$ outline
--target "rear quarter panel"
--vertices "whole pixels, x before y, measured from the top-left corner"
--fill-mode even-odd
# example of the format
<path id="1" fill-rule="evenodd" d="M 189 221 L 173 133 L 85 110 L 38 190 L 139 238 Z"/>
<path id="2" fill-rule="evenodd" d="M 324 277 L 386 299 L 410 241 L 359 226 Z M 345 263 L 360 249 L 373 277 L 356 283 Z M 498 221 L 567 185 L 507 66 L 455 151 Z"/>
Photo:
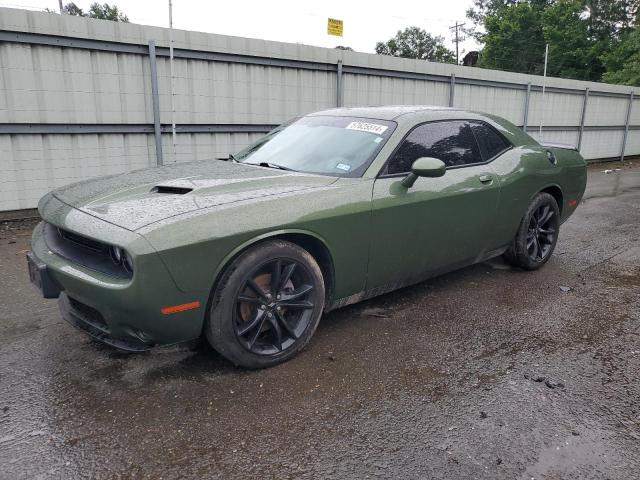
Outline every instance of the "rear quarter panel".
<path id="1" fill-rule="evenodd" d="M 500 180 L 500 206 L 498 212 L 497 233 L 496 238 L 497 242 L 506 245 L 512 240 L 531 200 L 541 191 L 550 188 L 559 188 L 563 199 L 559 205 L 561 212 L 561 222 L 565 221 L 574 212 L 582 197 L 586 186 L 586 163 L 577 151 L 554 148 L 550 148 L 556 156 L 557 161 L 555 165 L 548 160 L 545 147 L 537 145 L 523 145 L 510 150 L 493 162 L 493 167 Z"/>

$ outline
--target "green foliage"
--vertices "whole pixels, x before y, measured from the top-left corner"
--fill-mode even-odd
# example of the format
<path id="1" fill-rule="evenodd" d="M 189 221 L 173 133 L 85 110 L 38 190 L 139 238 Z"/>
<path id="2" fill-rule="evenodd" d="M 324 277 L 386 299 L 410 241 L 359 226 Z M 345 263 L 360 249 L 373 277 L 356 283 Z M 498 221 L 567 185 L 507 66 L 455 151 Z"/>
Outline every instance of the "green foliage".
<path id="1" fill-rule="evenodd" d="M 542 16 L 543 10 L 527 2 L 513 4 L 504 2 L 502 5 L 492 6 L 493 14 L 485 16 L 483 23 L 486 32 L 481 39 L 485 43 L 480 55 L 479 66 L 496 69 L 507 70 L 524 73 L 542 74 L 545 51 L 539 47 L 545 43 L 542 28 Z"/>
<path id="2" fill-rule="evenodd" d="M 93 18 L 128 23 L 129 21 L 128 17 L 115 5 L 112 6 L 107 3 L 101 4 L 95 2 L 91 4 L 88 12 L 86 13 L 73 2 L 69 2 L 63 8 L 65 14 Z"/>
<path id="3" fill-rule="evenodd" d="M 397 34 L 386 42 L 377 42 L 375 49 L 377 54 L 390 55 L 398 57 L 418 59 L 446 63 L 455 63 L 455 54 L 443 45 L 443 38 L 439 36 L 433 36 L 424 30 L 418 27 L 409 27 L 402 31 L 398 31 Z"/>
<path id="4" fill-rule="evenodd" d="M 593 81 L 599 81 L 604 73 L 604 68 L 599 58 L 609 46 L 610 40 L 600 40 L 590 32 L 589 23 L 582 18 L 585 11 L 583 0 L 559 0 L 546 7 L 543 14 L 543 27 L 544 39 L 549 45 L 548 74 L 552 76 L 571 78 Z"/>
<path id="5" fill-rule="evenodd" d="M 128 18 L 116 5 L 110 6 L 108 3 L 100 4 L 96 2 L 91 4 L 88 16 L 92 18 L 95 18 L 120 22 L 129 22 Z"/>
<path id="6" fill-rule="evenodd" d="M 606 82 L 623 84 L 635 86 L 640 86 L 640 30 L 636 28 L 631 31 L 626 32 L 621 40 L 613 49 L 602 56 L 603 62 L 607 70 L 603 77 Z"/>
<path id="7" fill-rule="evenodd" d="M 75 3 L 71 2 L 66 4 L 63 8 L 63 12 L 68 15 L 77 16 L 86 16 L 81 8 L 76 5 Z"/>
<path id="8" fill-rule="evenodd" d="M 474 25 L 469 33 L 484 45 L 480 55 L 479 66 L 533 74 L 543 74 L 545 44 L 549 44 L 548 75 L 595 81 L 634 82 L 640 67 L 638 35 L 634 22 L 640 6 L 640 0 L 473 0 L 473 7 L 466 12 Z"/>

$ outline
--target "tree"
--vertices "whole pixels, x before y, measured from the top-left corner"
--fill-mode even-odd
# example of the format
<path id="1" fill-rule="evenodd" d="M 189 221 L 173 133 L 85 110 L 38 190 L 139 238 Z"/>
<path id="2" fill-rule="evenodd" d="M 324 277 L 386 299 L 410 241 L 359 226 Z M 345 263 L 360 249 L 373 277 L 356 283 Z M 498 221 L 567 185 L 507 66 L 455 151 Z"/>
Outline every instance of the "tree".
<path id="1" fill-rule="evenodd" d="M 558 0 L 544 9 L 543 18 L 543 31 L 544 41 L 549 44 L 548 72 L 550 76 L 579 79 L 593 81 L 600 81 L 604 72 L 604 67 L 600 58 L 603 52 L 610 48 L 610 38 L 604 42 L 591 32 L 589 23 L 583 18 L 585 14 L 585 8 L 583 0 Z"/>
<path id="2" fill-rule="evenodd" d="M 589 27 L 589 32 L 595 39 L 602 40 L 619 40 L 625 32 L 632 28 L 634 20 L 640 6 L 640 0 L 582 0 L 585 13 L 584 18 Z"/>
<path id="3" fill-rule="evenodd" d="M 602 56 L 603 63 L 607 70 L 603 77 L 604 81 L 614 83 L 636 86 L 640 86 L 640 29 L 636 28 L 626 33 L 621 40 L 613 49 Z"/>
<path id="4" fill-rule="evenodd" d="M 478 39 L 485 44 L 480 54 L 479 66 L 489 68 L 533 74 L 542 74 L 544 61 L 544 47 L 545 41 L 542 28 L 542 20 L 543 10 L 540 5 L 528 2 L 517 3 L 503 2 L 499 5 L 493 5 L 490 10 L 492 13 L 485 15 L 482 20 L 485 31 Z"/>
<path id="5" fill-rule="evenodd" d="M 466 11 L 466 15 L 472 22 L 472 27 L 465 29 L 465 33 L 471 35 L 479 41 L 482 42 L 483 32 L 478 30 L 478 27 L 483 27 L 485 18 L 498 15 L 506 7 L 513 6 L 524 2 L 521 0 L 473 0 L 473 6 Z M 525 3 L 534 4 L 538 7 L 542 4 L 547 3 L 547 0 L 524 0 Z"/>
<path id="6" fill-rule="evenodd" d="M 89 17 L 94 18 L 128 23 L 129 21 L 128 17 L 115 5 L 111 6 L 107 3 L 101 4 L 94 2 L 90 7 L 88 15 Z"/>
<path id="7" fill-rule="evenodd" d="M 81 8 L 76 5 L 75 3 L 71 2 L 66 4 L 63 8 L 63 12 L 68 15 L 77 16 L 86 16 Z"/>
<path id="8" fill-rule="evenodd" d="M 448 63 L 455 63 L 455 54 L 444 45 L 442 36 L 433 36 L 424 30 L 417 27 L 409 27 L 402 31 L 399 30 L 395 36 L 386 42 L 377 42 L 375 49 L 377 54 L 389 55 L 398 57 L 409 58 Z"/>
<path id="9" fill-rule="evenodd" d="M 86 17 L 128 23 L 129 21 L 128 17 L 115 5 L 112 6 L 107 3 L 101 4 L 95 2 L 91 4 L 88 13 L 85 12 L 73 2 L 68 2 L 63 8 L 63 12 L 69 15 Z"/>
<path id="10" fill-rule="evenodd" d="M 603 78 L 615 78 L 611 75 L 604 76 L 605 70 L 611 73 L 615 65 L 622 69 L 621 59 L 612 54 L 624 40 L 630 43 L 619 51 L 628 55 L 633 42 L 629 40 L 640 5 L 640 0 L 473 0 L 473 7 L 466 12 L 473 24 L 470 34 L 484 46 L 480 53 L 479 66 L 542 75 L 543 68 L 545 44 L 549 45 L 548 75 L 597 81 Z M 631 63 L 628 68 L 633 69 Z"/>

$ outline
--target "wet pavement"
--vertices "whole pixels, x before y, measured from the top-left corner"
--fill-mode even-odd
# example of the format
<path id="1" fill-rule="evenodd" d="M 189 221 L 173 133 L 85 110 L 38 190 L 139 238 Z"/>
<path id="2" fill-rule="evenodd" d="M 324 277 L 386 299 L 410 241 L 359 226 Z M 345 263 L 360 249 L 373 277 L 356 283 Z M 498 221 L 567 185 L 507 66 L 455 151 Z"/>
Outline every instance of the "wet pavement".
<path id="1" fill-rule="evenodd" d="M 307 349 L 286 364 L 260 372 L 235 369 L 205 345 L 164 349 L 147 354 L 123 355 L 90 340 L 60 319 L 55 301 L 42 300 L 28 283 L 24 257 L 29 241 L 30 224 L 0 224 L 0 478 L 450 478 L 593 478 L 630 479 L 640 475 L 640 167 L 626 168 L 610 174 L 601 173 L 605 167 L 591 167 L 586 201 L 563 227 L 555 255 L 540 272 L 515 271 L 496 259 L 326 315 Z"/>

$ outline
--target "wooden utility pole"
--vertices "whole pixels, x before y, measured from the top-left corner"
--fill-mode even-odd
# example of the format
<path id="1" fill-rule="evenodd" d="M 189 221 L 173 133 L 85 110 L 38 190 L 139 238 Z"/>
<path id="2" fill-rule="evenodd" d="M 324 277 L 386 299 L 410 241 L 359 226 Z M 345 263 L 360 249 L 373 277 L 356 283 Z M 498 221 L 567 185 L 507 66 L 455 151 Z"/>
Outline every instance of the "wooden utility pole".
<path id="1" fill-rule="evenodd" d="M 451 30 L 455 28 L 455 34 L 456 54 L 456 64 L 459 64 L 459 40 L 460 42 L 459 33 L 459 27 L 461 27 L 465 25 L 465 23 L 459 24 L 456 20 L 456 24 L 454 26 L 450 27 Z"/>

